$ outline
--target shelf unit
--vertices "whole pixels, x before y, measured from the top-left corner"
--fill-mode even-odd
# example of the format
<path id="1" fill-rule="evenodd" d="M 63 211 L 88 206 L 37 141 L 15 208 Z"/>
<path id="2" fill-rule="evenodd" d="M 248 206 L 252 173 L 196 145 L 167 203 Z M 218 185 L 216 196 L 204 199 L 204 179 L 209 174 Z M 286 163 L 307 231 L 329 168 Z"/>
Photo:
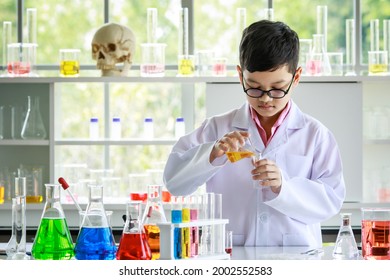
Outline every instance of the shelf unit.
<path id="1" fill-rule="evenodd" d="M 110 146 L 133 145 L 171 145 L 175 144 L 175 139 L 156 139 L 152 140 L 131 138 L 118 140 L 102 139 L 92 141 L 88 139 L 61 139 L 55 137 L 55 92 L 57 84 L 68 83 L 100 83 L 104 84 L 127 83 L 178 83 L 187 89 L 197 83 L 202 83 L 206 85 L 206 110 L 208 115 L 225 111 L 243 100 L 243 96 L 236 93 L 241 90 L 237 76 L 221 77 L 180 77 L 170 76 L 158 78 L 138 77 L 106 77 L 92 76 L 75 78 L 59 77 L 28 77 L 18 78 L 0 77 L 0 105 L 10 106 L 15 102 L 26 102 L 27 95 L 34 94 L 41 96 L 41 108 L 44 122 L 48 132 L 48 137 L 44 140 L 38 140 L 4 139 L 0 140 L 0 168 L 16 166 L 20 163 L 44 165 L 46 170 L 42 179 L 47 182 L 55 182 L 55 147 L 62 146 Z M 342 144 L 345 148 L 350 149 L 344 164 L 348 172 L 346 180 L 348 191 L 355 190 L 353 197 L 344 203 L 343 210 L 351 210 L 358 219 L 359 215 L 357 205 L 388 205 L 388 202 L 379 203 L 373 198 L 365 199 L 368 193 L 375 189 L 367 180 L 365 169 L 370 168 L 381 168 L 390 156 L 389 151 L 390 139 L 364 139 L 363 134 L 364 115 L 363 111 L 364 107 L 385 106 L 390 103 L 390 96 L 387 92 L 390 87 L 390 76 L 344 76 L 315 77 L 303 76 L 294 96 L 302 110 L 316 116 L 322 109 L 327 115 L 323 122 L 328 122 L 328 116 L 336 119 L 332 121 L 340 123 L 344 134 L 348 135 L 348 130 L 358 127 L 352 139 Z M 351 94 L 343 99 L 342 106 L 339 99 L 344 96 L 343 87 L 353 87 L 352 93 L 357 88 L 356 95 Z M 321 101 L 326 101 L 330 104 L 340 104 L 339 110 L 336 114 L 331 107 L 326 111 Z M 324 226 L 338 226 L 340 217 L 336 216 L 328 221 L 324 221 Z M 0 205 L 1 212 L 7 211 L 9 204 Z M 191 91 L 183 90 L 183 95 L 191 95 Z M 356 117 L 349 117 L 351 110 L 356 113 Z M 10 125 L 10 121 L 6 117 L 5 126 Z M 220 97 L 220 92 L 224 92 L 223 103 Z M 324 99 L 318 100 L 315 95 L 321 95 Z M 320 89 L 316 92 L 311 92 L 313 88 Z M 338 96 L 332 96 L 336 92 Z M 40 209 L 36 214 L 40 215 Z"/>

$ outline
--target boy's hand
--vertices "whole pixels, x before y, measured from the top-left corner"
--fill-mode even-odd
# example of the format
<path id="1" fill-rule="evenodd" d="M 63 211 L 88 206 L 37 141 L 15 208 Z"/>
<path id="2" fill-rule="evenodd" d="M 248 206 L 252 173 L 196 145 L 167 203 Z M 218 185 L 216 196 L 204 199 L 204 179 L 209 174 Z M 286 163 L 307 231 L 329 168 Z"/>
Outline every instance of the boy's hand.
<path id="1" fill-rule="evenodd" d="M 233 131 L 226 134 L 216 142 L 210 155 L 210 162 L 212 162 L 217 158 L 222 156 L 229 150 L 238 150 L 239 147 L 245 144 L 245 140 L 248 136 L 249 138 L 249 133 L 246 131 Z"/>
<path id="2" fill-rule="evenodd" d="M 266 159 L 261 159 L 255 162 L 254 163 L 254 168 L 251 172 L 253 180 L 257 180 L 261 186 L 266 187 L 270 187 L 273 192 L 275 193 L 279 193 L 280 191 L 282 182 L 280 169 L 277 166 L 273 161 Z"/>

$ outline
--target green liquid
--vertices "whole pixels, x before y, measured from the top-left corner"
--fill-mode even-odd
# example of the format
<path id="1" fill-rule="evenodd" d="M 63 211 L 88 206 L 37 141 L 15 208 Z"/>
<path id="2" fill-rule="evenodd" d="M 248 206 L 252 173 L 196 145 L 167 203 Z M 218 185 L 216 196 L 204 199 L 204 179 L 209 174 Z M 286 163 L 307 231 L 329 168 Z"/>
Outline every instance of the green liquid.
<path id="1" fill-rule="evenodd" d="M 47 260 L 66 260 L 71 259 L 74 255 L 74 247 L 67 223 L 65 218 L 42 218 L 40 225 L 33 244 L 32 251 L 32 255 L 34 259 Z"/>

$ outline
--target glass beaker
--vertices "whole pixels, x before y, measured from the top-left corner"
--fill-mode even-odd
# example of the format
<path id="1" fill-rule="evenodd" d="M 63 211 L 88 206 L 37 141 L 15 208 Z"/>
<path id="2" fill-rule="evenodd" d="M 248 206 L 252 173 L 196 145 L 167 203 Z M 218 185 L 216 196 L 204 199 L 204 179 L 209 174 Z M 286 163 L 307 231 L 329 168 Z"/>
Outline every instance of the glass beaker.
<path id="1" fill-rule="evenodd" d="M 7 49 L 7 67 L 8 75 L 12 77 L 27 76 L 34 76 L 33 70 L 35 66 L 35 61 L 36 51 L 37 45 L 30 43 L 11 43 L 13 44 L 8 44 Z"/>
<path id="2" fill-rule="evenodd" d="M 362 255 L 364 259 L 381 260 L 390 260 L 390 208 L 361 208 L 362 218 Z"/>
<path id="3" fill-rule="evenodd" d="M 22 138 L 27 140 L 32 139 L 45 139 L 47 135 L 45 127 L 42 118 L 40 110 L 39 101 L 39 96 L 28 96 L 28 108 L 26 116 L 23 125 L 21 135 Z"/>
<path id="4" fill-rule="evenodd" d="M 46 192 L 46 200 L 45 205 L 38 230 L 35 237 L 32 248 L 32 255 L 34 259 L 49 260 L 66 260 L 71 259 L 74 255 L 74 247 L 72 239 L 62 207 L 60 201 L 60 184 L 45 184 Z"/>
<path id="5" fill-rule="evenodd" d="M 333 252 L 333 258 L 343 260 L 353 260 L 358 258 L 359 253 L 354 235 L 351 226 L 350 221 L 351 217 L 351 213 L 341 213 L 342 222 L 338 234 Z"/>
<path id="6" fill-rule="evenodd" d="M 126 220 L 122 235 L 119 243 L 118 250 L 116 254 L 116 259 L 121 260 L 152 260 L 152 252 L 149 245 L 143 226 L 140 220 L 141 215 L 142 201 L 132 201 L 127 203 L 126 216 Z"/>
<path id="7" fill-rule="evenodd" d="M 142 61 L 140 67 L 140 75 L 143 77 L 161 77 L 165 76 L 165 52 L 166 44 L 160 43 L 146 43 L 142 44 L 141 43 Z"/>
<path id="8" fill-rule="evenodd" d="M 89 185 L 89 201 L 86 210 L 86 214 L 84 218 L 76 241 L 75 250 L 75 258 L 81 260 L 110 260 L 115 259 L 117 249 L 111 227 L 109 224 L 103 204 L 103 185 Z"/>
<path id="9" fill-rule="evenodd" d="M 147 238 L 152 254 L 152 259 L 154 260 L 160 258 L 160 229 L 157 224 L 163 222 L 167 222 L 162 202 L 162 195 L 161 197 L 162 185 L 148 185 L 148 194 L 147 201 L 144 212 L 142 218 L 142 224 L 144 227 Z"/>

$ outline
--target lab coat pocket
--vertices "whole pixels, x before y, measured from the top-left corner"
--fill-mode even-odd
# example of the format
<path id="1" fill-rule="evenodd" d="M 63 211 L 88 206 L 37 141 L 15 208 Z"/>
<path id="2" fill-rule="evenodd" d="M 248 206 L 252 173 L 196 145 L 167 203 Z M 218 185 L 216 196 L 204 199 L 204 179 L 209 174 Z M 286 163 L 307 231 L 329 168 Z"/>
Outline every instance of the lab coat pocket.
<path id="1" fill-rule="evenodd" d="M 289 174 L 290 178 L 295 177 L 303 177 L 307 178 L 310 176 L 312 163 L 311 160 L 309 160 L 307 156 L 301 155 L 290 154 L 286 154 L 285 157 L 286 172 Z"/>

